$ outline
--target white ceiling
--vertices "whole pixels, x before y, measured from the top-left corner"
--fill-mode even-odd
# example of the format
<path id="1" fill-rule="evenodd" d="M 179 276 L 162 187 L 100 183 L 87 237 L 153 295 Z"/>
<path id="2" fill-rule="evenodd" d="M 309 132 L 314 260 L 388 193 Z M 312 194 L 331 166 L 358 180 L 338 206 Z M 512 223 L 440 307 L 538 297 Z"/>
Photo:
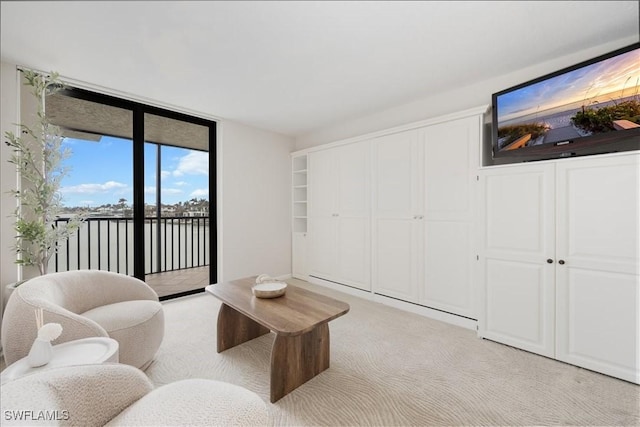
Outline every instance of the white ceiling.
<path id="1" fill-rule="evenodd" d="M 57 71 L 65 77 L 220 118 L 224 118 L 296 137 L 317 129 L 504 74 L 605 43 L 639 35 L 639 1 L 470 1 L 374 2 L 306 1 L 262 2 L 240 1 L 160 1 L 54 2 L 1 1 L 1 60 L 45 71 Z"/>

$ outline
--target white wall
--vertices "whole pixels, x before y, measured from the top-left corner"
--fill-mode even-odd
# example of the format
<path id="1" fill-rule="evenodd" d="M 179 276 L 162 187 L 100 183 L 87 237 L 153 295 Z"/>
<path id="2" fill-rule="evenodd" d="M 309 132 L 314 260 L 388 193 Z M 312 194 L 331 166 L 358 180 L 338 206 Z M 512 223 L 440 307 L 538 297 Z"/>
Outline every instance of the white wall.
<path id="1" fill-rule="evenodd" d="M 12 152 L 5 143 L 4 134 L 9 131 L 16 132 L 15 124 L 19 122 L 18 111 L 17 70 L 15 65 L 2 62 L 0 66 L 0 80 L 1 106 L 0 110 L 2 141 L 0 145 L 0 274 L 0 288 L 4 289 L 5 285 L 17 281 L 17 267 L 14 262 L 15 256 L 11 249 L 14 242 L 13 223 L 12 213 L 16 204 L 15 199 L 7 192 L 16 187 L 16 170 L 7 162 Z"/>
<path id="2" fill-rule="evenodd" d="M 221 135 L 222 143 L 220 153 L 222 157 L 220 176 L 222 180 L 220 212 L 222 224 L 219 230 L 221 241 L 222 261 L 219 266 L 219 278 L 224 281 L 246 276 L 265 273 L 275 276 L 291 274 L 291 173 L 289 153 L 294 150 L 294 139 L 229 121 L 223 121 Z"/>
<path id="3" fill-rule="evenodd" d="M 622 47 L 629 45 L 638 41 L 638 36 L 604 44 L 547 62 L 523 67 L 520 71 L 500 76 L 464 87 L 456 88 L 450 91 L 402 105 L 392 107 L 370 115 L 329 126 L 296 138 L 296 150 L 300 150 L 323 144 L 341 140 L 418 121 L 485 105 L 491 105 L 491 94 L 524 82 L 609 52 Z M 470 74 L 473 69 L 473 64 L 469 64 Z"/>
<path id="4" fill-rule="evenodd" d="M 14 242 L 13 221 L 11 215 L 16 204 L 15 199 L 7 192 L 15 187 L 17 180 L 16 170 L 7 162 L 12 152 L 4 142 L 5 132 L 11 131 L 15 133 L 16 129 L 15 123 L 19 123 L 18 109 L 17 70 L 15 65 L 2 62 L 0 66 L 0 92 L 1 96 L 0 111 L 0 127 L 2 138 L 0 146 L 0 319 L 2 318 L 4 305 L 4 292 L 6 285 L 18 281 L 18 268 L 14 261 L 15 255 L 11 248 Z"/>

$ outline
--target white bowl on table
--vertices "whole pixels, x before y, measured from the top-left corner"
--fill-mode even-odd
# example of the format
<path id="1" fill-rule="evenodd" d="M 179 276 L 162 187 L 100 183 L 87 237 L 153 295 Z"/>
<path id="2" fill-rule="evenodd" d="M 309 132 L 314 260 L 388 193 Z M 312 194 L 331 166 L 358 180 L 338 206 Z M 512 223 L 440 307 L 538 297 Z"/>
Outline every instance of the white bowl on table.
<path id="1" fill-rule="evenodd" d="M 275 298 L 284 295 L 286 291 L 287 284 L 283 282 L 263 282 L 265 283 L 260 283 L 253 286 L 252 289 L 253 294 L 258 298 Z"/>

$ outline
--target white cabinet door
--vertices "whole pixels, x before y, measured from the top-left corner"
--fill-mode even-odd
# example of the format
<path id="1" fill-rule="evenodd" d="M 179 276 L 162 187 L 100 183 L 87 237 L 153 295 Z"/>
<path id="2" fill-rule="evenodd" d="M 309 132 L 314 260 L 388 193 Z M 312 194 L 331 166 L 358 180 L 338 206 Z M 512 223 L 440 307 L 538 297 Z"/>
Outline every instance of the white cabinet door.
<path id="1" fill-rule="evenodd" d="M 554 276 L 555 271 L 554 238 L 555 231 L 554 210 L 554 164 L 533 164 L 483 170 L 480 177 L 482 206 L 480 213 L 483 247 L 480 254 L 480 274 L 484 296 L 479 319 L 479 333 L 483 337 L 550 357 L 554 357 L 554 303 L 555 299 Z"/>
<path id="2" fill-rule="evenodd" d="M 370 146 L 368 140 L 357 143 L 349 144 L 335 149 L 337 169 L 337 205 L 336 212 L 337 242 L 336 250 L 337 254 L 336 276 L 339 282 L 354 287 L 365 290 L 371 290 L 370 271 L 370 172 Z"/>
<path id="3" fill-rule="evenodd" d="M 309 275 L 335 281 L 336 272 L 335 266 L 337 261 L 336 248 L 337 241 L 336 230 L 336 209 L 337 167 L 334 152 L 330 150 L 323 150 L 309 154 L 308 181 L 308 194 L 309 198 L 308 205 L 308 226 L 309 257 L 308 262 Z"/>
<path id="4" fill-rule="evenodd" d="M 309 275 L 362 289 L 370 290 L 370 231 L 369 216 L 370 185 L 369 146 L 366 141 L 314 152 L 309 155 Z"/>
<path id="5" fill-rule="evenodd" d="M 332 217 L 336 212 L 336 203 L 337 181 L 338 177 L 336 173 L 337 169 L 335 154 L 332 150 L 323 150 L 309 154 L 309 164 L 308 175 L 309 187 L 308 191 L 309 203 L 309 215 L 317 217 Z"/>
<path id="6" fill-rule="evenodd" d="M 362 218 L 369 218 L 369 212 L 370 188 L 369 184 L 370 170 L 369 154 L 370 150 L 369 141 L 358 142 L 339 147 L 335 149 L 337 169 L 337 212 L 341 217 Z"/>
<path id="7" fill-rule="evenodd" d="M 600 159 L 580 159 L 557 163 L 557 256 L 564 264 L 557 264 L 557 332 L 556 357 L 560 360 L 638 383 L 640 382 L 640 310 L 639 253 L 640 213 L 640 163 L 638 154 Z"/>
<path id="8" fill-rule="evenodd" d="M 425 216 L 425 255 L 424 276 L 425 280 L 421 301 L 424 305 L 471 318 L 477 319 L 475 299 L 474 270 L 476 261 L 474 220 L 477 183 L 476 179 L 480 138 L 480 117 L 472 117 L 441 123 L 424 128 L 423 134 L 425 150 L 424 184 Z"/>
<path id="9" fill-rule="evenodd" d="M 421 192 L 421 158 L 417 131 L 413 130 L 381 137 L 374 140 L 374 182 L 373 235 L 374 244 L 373 275 L 373 289 L 375 293 L 411 302 L 418 302 L 421 270 L 422 213 Z"/>
<path id="10" fill-rule="evenodd" d="M 370 279 L 370 262 L 369 225 L 368 221 L 361 218 L 348 218 L 340 217 L 337 223 L 337 245 L 334 249 L 337 256 L 337 275 L 335 280 L 346 285 L 365 290 L 371 290 Z"/>
<path id="11" fill-rule="evenodd" d="M 335 266 L 337 261 L 336 244 L 337 244 L 336 227 L 336 223 L 335 218 L 329 217 L 309 217 L 309 245 L 308 249 L 309 257 L 309 275 L 328 280 L 336 280 L 336 275 Z"/>

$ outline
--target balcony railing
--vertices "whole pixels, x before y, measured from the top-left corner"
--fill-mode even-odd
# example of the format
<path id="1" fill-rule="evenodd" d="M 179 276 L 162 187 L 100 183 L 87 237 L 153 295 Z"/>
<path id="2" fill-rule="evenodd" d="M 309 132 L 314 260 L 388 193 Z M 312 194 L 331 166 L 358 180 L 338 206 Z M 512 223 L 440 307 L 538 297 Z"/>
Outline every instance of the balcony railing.
<path id="1" fill-rule="evenodd" d="M 98 269 L 133 275 L 133 217 L 90 217 L 83 224 L 76 234 L 66 242 L 61 243 L 49 266 L 51 271 L 65 271 L 83 269 Z M 209 265 L 209 217 L 150 217 L 145 219 L 144 227 L 145 241 L 145 273 L 150 274 Z M 56 227 L 64 227 L 69 220 L 62 218 L 56 221 Z"/>

